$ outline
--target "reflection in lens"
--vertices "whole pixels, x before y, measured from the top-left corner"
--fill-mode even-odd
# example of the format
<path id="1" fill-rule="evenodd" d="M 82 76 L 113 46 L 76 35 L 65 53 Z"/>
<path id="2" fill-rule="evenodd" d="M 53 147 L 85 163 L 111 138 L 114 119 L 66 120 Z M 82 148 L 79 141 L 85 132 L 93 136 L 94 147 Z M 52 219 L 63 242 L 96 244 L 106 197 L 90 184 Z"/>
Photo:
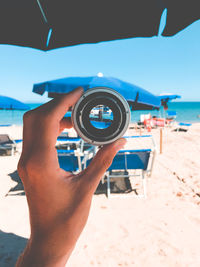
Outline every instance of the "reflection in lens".
<path id="1" fill-rule="evenodd" d="M 111 109 L 107 106 L 103 105 L 97 105 L 90 111 L 90 115 L 89 116 L 90 122 L 92 125 L 94 127 L 98 129 L 105 129 L 109 127 L 112 124 L 113 120 L 113 113 Z"/>

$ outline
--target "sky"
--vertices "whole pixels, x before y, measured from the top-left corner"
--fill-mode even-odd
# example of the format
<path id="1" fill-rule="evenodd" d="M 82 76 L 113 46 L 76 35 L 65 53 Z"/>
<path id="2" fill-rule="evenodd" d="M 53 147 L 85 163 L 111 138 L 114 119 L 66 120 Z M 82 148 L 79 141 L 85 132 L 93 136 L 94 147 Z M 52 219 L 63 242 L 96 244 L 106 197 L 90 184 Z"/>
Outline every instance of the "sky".
<path id="1" fill-rule="evenodd" d="M 143 88 L 155 94 L 168 93 L 181 94 L 181 101 L 200 101 L 200 20 L 195 22 L 179 33 L 172 37 L 165 37 L 159 36 L 148 38 L 135 38 L 98 43 L 99 44 L 87 44 L 57 49 L 46 52 L 34 49 L 7 45 L 0 45 L 0 95 L 10 96 L 22 101 L 32 103 L 37 102 L 42 103 L 48 100 L 47 96 L 41 96 L 32 92 L 33 84 L 56 79 L 73 76 L 91 76 L 96 75 L 101 72 L 106 76 L 115 77 L 134 84 Z"/>

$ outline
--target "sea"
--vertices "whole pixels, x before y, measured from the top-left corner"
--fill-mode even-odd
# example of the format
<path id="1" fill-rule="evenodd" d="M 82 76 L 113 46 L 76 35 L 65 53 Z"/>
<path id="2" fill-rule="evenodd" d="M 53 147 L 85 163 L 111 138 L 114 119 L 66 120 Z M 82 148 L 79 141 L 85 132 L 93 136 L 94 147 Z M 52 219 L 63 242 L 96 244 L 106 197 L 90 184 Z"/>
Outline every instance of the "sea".
<path id="1" fill-rule="evenodd" d="M 193 123 L 200 122 L 200 102 L 172 102 L 167 105 L 169 106 L 168 111 L 176 111 L 176 120 L 179 122 L 184 122 Z M 23 123 L 23 115 L 26 111 L 10 110 L 0 110 L 0 126 L 5 125 L 15 124 L 16 125 L 22 125 Z M 161 117 L 165 117 L 167 116 L 167 112 L 162 109 L 159 111 L 132 111 L 131 114 L 131 122 L 138 122 L 140 119 L 140 115 L 142 114 L 146 114 L 150 113 L 153 116 Z M 33 109 L 43 104 L 41 103 L 25 103 L 29 105 L 30 109 Z"/>

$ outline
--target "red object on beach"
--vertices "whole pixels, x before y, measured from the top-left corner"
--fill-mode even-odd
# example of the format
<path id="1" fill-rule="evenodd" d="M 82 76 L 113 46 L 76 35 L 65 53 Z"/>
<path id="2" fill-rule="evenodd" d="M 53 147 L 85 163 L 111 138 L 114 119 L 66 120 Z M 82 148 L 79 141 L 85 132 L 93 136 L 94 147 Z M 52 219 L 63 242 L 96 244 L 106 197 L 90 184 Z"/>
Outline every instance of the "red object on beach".
<path id="1" fill-rule="evenodd" d="M 164 127 L 165 125 L 165 119 L 161 118 L 153 118 L 152 121 L 153 121 L 153 125 L 155 126 Z"/>
<path id="2" fill-rule="evenodd" d="M 151 132 L 152 126 L 152 119 L 150 118 L 151 119 L 146 119 L 144 120 L 144 124 L 148 131 L 149 132 Z"/>

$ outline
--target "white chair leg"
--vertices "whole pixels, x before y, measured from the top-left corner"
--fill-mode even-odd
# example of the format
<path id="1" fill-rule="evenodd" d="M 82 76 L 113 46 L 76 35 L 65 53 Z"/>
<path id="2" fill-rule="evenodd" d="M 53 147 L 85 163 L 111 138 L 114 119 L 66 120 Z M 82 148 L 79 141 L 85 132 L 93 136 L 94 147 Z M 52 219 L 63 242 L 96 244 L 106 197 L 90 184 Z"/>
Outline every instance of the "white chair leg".
<path id="1" fill-rule="evenodd" d="M 83 171 L 82 170 L 82 165 L 80 155 L 77 156 L 77 157 L 79 169 L 79 172 Z"/>
<path id="2" fill-rule="evenodd" d="M 143 189 L 143 193 L 145 199 L 147 197 L 147 193 L 146 182 L 145 173 L 146 172 L 142 171 L 142 179 Z"/>
<path id="3" fill-rule="evenodd" d="M 110 198 L 110 178 L 108 173 L 107 178 L 107 197 Z"/>
<path id="4" fill-rule="evenodd" d="M 13 146 L 12 145 L 11 152 L 11 156 L 15 155 L 14 154 L 14 150 L 15 151 Z"/>

